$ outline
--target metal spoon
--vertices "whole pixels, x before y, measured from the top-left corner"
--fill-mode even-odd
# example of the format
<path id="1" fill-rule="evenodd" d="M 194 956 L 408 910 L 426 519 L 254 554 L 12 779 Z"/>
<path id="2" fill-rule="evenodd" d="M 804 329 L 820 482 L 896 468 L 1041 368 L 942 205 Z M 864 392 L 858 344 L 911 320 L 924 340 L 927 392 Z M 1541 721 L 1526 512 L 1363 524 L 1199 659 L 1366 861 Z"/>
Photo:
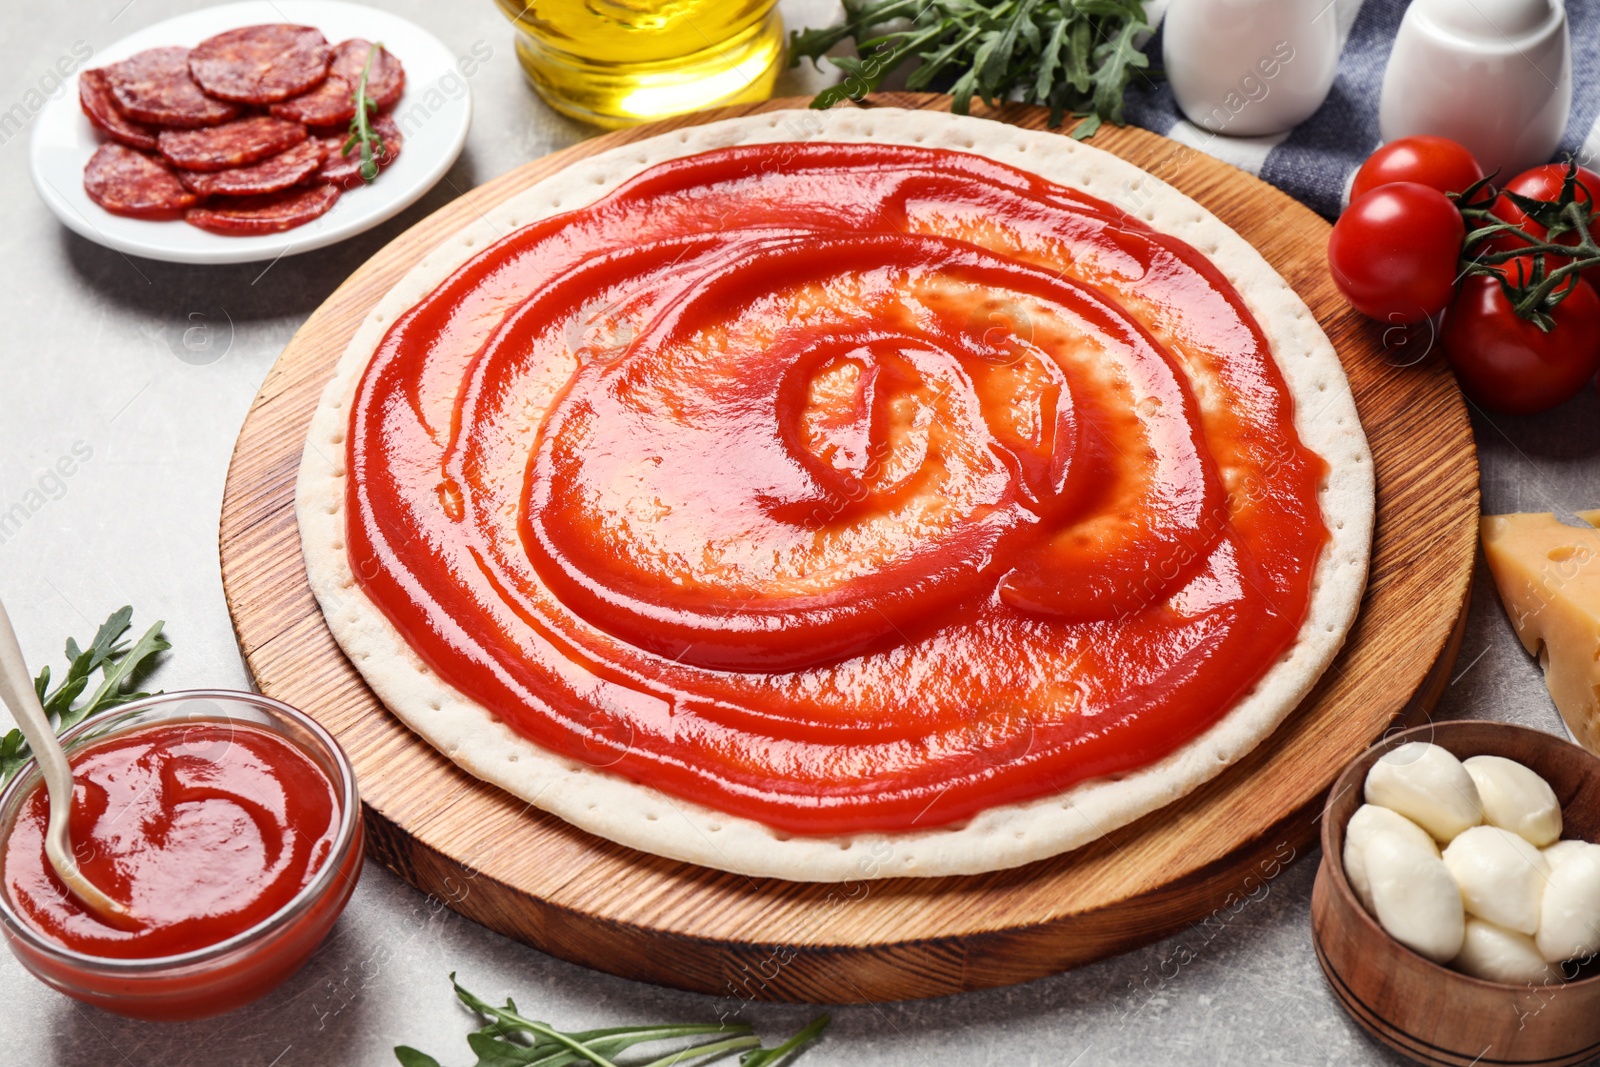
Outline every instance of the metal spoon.
<path id="1" fill-rule="evenodd" d="M 0 603 L 0 697 L 10 709 L 32 751 L 48 790 L 50 808 L 45 844 L 47 858 L 64 884 L 85 905 L 100 916 L 126 921 L 130 915 L 129 909 L 103 892 L 83 875 L 72 852 L 69 836 L 69 818 L 74 789 L 70 765 L 36 693 L 15 633 L 4 606 Z"/>

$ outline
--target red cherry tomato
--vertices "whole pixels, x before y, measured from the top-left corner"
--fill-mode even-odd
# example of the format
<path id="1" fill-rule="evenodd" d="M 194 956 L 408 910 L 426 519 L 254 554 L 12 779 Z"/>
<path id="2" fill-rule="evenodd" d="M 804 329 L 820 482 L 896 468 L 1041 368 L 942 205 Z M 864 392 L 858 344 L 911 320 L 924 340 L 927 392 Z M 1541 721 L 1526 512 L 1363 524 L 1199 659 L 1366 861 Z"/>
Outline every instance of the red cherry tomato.
<path id="1" fill-rule="evenodd" d="M 1575 279 L 1570 292 L 1552 313 L 1556 325 L 1549 332 L 1541 331 L 1534 323 L 1517 316 L 1497 279 L 1473 275 L 1463 281 L 1458 297 L 1445 316 L 1440 341 L 1466 395 L 1488 410 L 1518 415 L 1536 413 L 1558 405 L 1579 392 L 1600 367 L 1600 298 L 1584 279 Z M 1526 279 L 1532 258 L 1509 261 L 1506 267 L 1513 278 Z"/>
<path id="2" fill-rule="evenodd" d="M 1421 135 L 1397 139 L 1380 147 L 1363 164 L 1355 176 L 1350 195 L 1352 202 L 1381 185 L 1399 182 L 1413 182 L 1431 187 L 1441 192 L 1461 192 L 1485 176 L 1481 167 L 1470 151 L 1456 141 L 1437 136 Z"/>
<path id="3" fill-rule="evenodd" d="M 1548 164 L 1523 172 L 1507 184 L 1505 190 L 1535 199 L 1555 201 L 1560 196 L 1567 169 L 1566 164 Z M 1580 166 L 1577 176 L 1579 201 L 1597 205 L 1591 224 L 1591 234 L 1600 242 L 1600 174 Z M 1544 239 L 1547 230 L 1502 196 L 1490 209 L 1497 219 L 1514 224 L 1535 238 Z M 1486 242 L 1484 246 L 1488 251 L 1510 251 L 1527 245 L 1526 241 L 1507 235 L 1499 235 Z M 1583 271 L 1584 277 L 1593 285 L 1600 286 L 1600 266 Z M 1547 265 L 1551 270 L 1570 260 L 1555 256 L 1547 257 Z M 1566 234 L 1556 243 L 1577 245 L 1577 234 Z"/>
<path id="4" fill-rule="evenodd" d="M 1336 285 L 1354 307 L 1370 317 L 1396 325 L 1419 322 L 1444 310 L 1451 300 L 1465 229 L 1461 215 L 1453 203 L 1439 190 L 1416 183 L 1402 182 L 1381 186 L 1353 202 L 1334 226 L 1328 249 L 1330 268 Z"/>

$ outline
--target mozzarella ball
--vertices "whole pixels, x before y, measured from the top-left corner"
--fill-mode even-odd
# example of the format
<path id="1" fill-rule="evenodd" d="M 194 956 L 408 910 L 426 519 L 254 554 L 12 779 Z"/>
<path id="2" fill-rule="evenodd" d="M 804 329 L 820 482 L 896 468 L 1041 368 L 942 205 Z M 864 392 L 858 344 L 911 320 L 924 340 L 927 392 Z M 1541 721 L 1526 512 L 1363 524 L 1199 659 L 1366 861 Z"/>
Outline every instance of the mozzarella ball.
<path id="1" fill-rule="evenodd" d="M 1570 839 L 1558 841 L 1542 849 L 1542 853 L 1546 858 L 1552 871 L 1567 858 L 1584 850 L 1590 843 L 1580 840 Z"/>
<path id="2" fill-rule="evenodd" d="M 1417 825 L 1405 817 L 1387 808 L 1366 804 L 1357 809 L 1347 824 L 1343 852 L 1343 864 L 1347 879 L 1369 913 L 1376 914 L 1366 870 L 1365 849 L 1373 837 L 1380 833 L 1396 833 L 1409 840 L 1417 847 L 1438 856 L 1438 850 L 1432 838 Z"/>
<path id="3" fill-rule="evenodd" d="M 1551 871 L 1543 892 L 1540 923 L 1535 937 L 1536 945 L 1543 959 L 1552 962 L 1588 957 L 1600 950 L 1600 846 L 1583 842 L 1561 842 L 1579 847 L 1567 850 Z"/>
<path id="4" fill-rule="evenodd" d="M 1367 802 L 1393 810 L 1417 823 L 1440 843 L 1447 843 L 1463 830 L 1480 824 L 1483 818 L 1480 798 L 1473 779 L 1459 760 L 1444 748 L 1429 743 L 1410 742 L 1388 752 L 1373 765 L 1365 781 L 1364 795 Z"/>
<path id="5" fill-rule="evenodd" d="M 1462 948 L 1451 964 L 1454 968 L 1477 978 L 1504 983 L 1542 985 L 1555 980 L 1556 974 L 1536 948 L 1534 940 L 1527 935 L 1505 929 L 1476 917 L 1467 917 Z"/>
<path id="6" fill-rule="evenodd" d="M 1458 884 L 1467 912 L 1512 931 L 1533 935 L 1539 927 L 1542 898 L 1550 872 L 1549 864 L 1541 852 L 1517 834 L 1499 827 L 1479 826 L 1464 831 L 1443 851 L 1442 860 Z"/>
<path id="7" fill-rule="evenodd" d="M 1373 836 L 1364 849 L 1365 868 L 1376 916 L 1383 929 L 1401 943 L 1435 962 L 1448 963 L 1460 950 L 1464 935 L 1464 912 L 1461 894 L 1445 863 L 1432 851 L 1421 847 L 1401 834 L 1383 832 Z"/>
<path id="8" fill-rule="evenodd" d="M 1562 827 L 1561 808 L 1553 790 L 1543 778 L 1523 764 L 1498 756 L 1480 754 L 1462 762 L 1477 788 L 1485 823 L 1517 833 L 1536 847 L 1544 847 L 1559 839 Z"/>

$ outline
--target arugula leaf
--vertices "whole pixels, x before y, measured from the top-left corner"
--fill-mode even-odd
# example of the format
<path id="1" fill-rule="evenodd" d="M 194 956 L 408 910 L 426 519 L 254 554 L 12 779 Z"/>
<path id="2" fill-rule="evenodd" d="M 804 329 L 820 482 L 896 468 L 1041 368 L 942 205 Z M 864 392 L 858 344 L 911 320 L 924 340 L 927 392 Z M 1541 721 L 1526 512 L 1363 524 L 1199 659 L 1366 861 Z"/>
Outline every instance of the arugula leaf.
<path id="1" fill-rule="evenodd" d="M 0 783 L 10 780 L 29 758 L 23 736 L 19 729 L 13 729 L 0 740 Z"/>
<path id="2" fill-rule="evenodd" d="M 350 121 L 348 137 L 341 150 L 341 155 L 346 156 L 359 146 L 359 174 L 365 184 L 376 180 L 379 169 L 378 159 L 388 152 L 381 135 L 371 125 L 371 118 L 377 113 L 377 103 L 366 92 L 372 62 L 383 46 L 380 42 L 372 45 L 366 57 L 354 94 L 355 115 Z"/>
<path id="3" fill-rule="evenodd" d="M 92 716 L 153 694 L 131 690 L 135 679 L 152 665 L 154 656 L 171 648 L 162 632 L 164 623 L 158 620 L 130 647 L 123 638 L 131 626 L 132 606 L 125 606 L 113 612 L 99 628 L 86 650 L 70 637 L 65 644 L 65 653 L 69 663 L 66 675 L 52 690 L 50 667 L 43 667 L 33 684 L 52 727 L 58 735 Z M 33 757 L 19 729 L 13 729 L 0 738 L 0 785 L 8 781 Z M 97 671 L 102 679 L 86 701 L 76 703 Z"/>
<path id="4" fill-rule="evenodd" d="M 1124 89 L 1131 76 L 1130 69 L 1142 69 L 1148 67 L 1148 57 L 1136 48 L 1133 41 L 1142 24 L 1130 21 L 1123 24 L 1119 32 L 1109 41 L 1096 47 L 1095 56 L 1100 65 L 1093 76 L 1094 86 L 1094 114 L 1106 121 L 1122 125 Z"/>
<path id="5" fill-rule="evenodd" d="M 1134 43 L 1150 29 L 1142 0 L 844 0 L 844 21 L 836 26 L 792 32 L 789 47 L 791 67 L 808 58 L 815 63 L 845 41 L 854 41 L 855 55 L 827 56 L 846 76 L 843 83 L 819 93 L 811 106 L 826 108 L 845 98 L 858 100 L 878 88 L 889 73 L 913 57 L 922 64 L 906 79 L 907 89 L 919 90 L 939 84 L 949 87 L 954 113 L 968 114 L 974 95 L 991 105 L 1010 98 L 1050 107 L 1050 125 L 1059 127 L 1068 112 L 1083 119 L 1072 136 L 1089 137 L 1104 122 L 1122 124 L 1125 89 L 1134 77 L 1154 77 L 1148 58 Z"/>
<path id="6" fill-rule="evenodd" d="M 766 1049 L 747 1023 L 672 1024 L 616 1027 L 568 1033 L 556 1030 L 548 1024 L 521 1015 L 510 997 L 502 1007 L 494 1006 L 461 986 L 453 972 L 449 977 L 459 1001 L 488 1023 L 466 1035 L 469 1048 L 478 1058 L 474 1067 L 566 1067 L 587 1064 L 597 1067 L 618 1067 L 613 1058 L 633 1047 L 654 1042 L 689 1040 L 678 1049 L 641 1063 L 637 1067 L 698 1067 L 733 1053 L 742 1053 L 739 1067 L 774 1067 L 787 1062 L 820 1036 L 830 1019 L 823 1014 L 779 1045 Z M 435 1059 L 408 1046 L 396 1046 L 393 1050 L 402 1067 L 441 1067 Z"/>
<path id="7" fill-rule="evenodd" d="M 396 1046 L 393 1050 L 402 1067 L 440 1067 L 438 1061 L 427 1055 L 407 1046 Z"/>
<path id="8" fill-rule="evenodd" d="M 822 1014 L 781 1044 L 771 1049 L 759 1049 L 744 1056 L 740 1061 L 741 1067 L 766 1067 L 777 1064 L 821 1035 L 832 1020 L 828 1014 Z"/>
<path id="9" fill-rule="evenodd" d="M 539 1048 L 518 1044 L 482 1031 L 468 1034 L 468 1045 L 478 1057 L 477 1067 L 524 1067 L 546 1057 L 546 1053 Z"/>

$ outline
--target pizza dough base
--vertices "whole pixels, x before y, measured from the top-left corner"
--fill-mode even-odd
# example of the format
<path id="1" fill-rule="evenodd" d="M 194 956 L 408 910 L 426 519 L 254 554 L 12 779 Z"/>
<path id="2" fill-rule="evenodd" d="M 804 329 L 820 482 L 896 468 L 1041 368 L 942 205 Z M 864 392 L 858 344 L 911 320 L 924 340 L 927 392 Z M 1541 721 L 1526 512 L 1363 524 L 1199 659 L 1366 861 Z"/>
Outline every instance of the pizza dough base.
<path id="1" fill-rule="evenodd" d="M 771 112 L 669 132 L 579 161 L 492 209 L 429 253 L 371 311 L 350 342 L 312 420 L 297 482 L 297 513 L 309 579 L 333 635 L 381 701 L 408 726 L 463 769 L 591 833 L 642 851 L 750 876 L 824 882 L 891 877 L 971 874 L 1014 867 L 1080 847 L 1193 791 L 1262 742 L 1295 709 L 1336 655 L 1356 615 L 1365 586 L 1374 512 L 1374 475 L 1368 447 L 1339 358 L 1309 309 L 1251 245 L 1200 205 L 1132 164 L 1068 137 L 942 113 L 885 108 Z M 1153 765 L 1119 777 L 1086 781 L 1058 794 L 987 810 L 964 824 L 913 832 L 811 837 L 785 835 L 756 821 L 713 810 L 547 751 L 522 737 L 430 671 L 354 581 L 345 546 L 345 443 L 349 407 L 364 367 L 390 324 L 464 262 L 518 227 L 599 199 L 636 174 L 666 160 L 739 144 L 813 140 L 918 145 L 968 152 L 1020 168 L 1112 203 L 1205 253 L 1234 285 L 1265 332 L 1295 403 L 1295 425 L 1303 441 L 1331 466 L 1318 498 L 1331 538 L 1316 568 L 1310 609 L 1295 644 L 1244 698 L 1207 732 Z"/>

